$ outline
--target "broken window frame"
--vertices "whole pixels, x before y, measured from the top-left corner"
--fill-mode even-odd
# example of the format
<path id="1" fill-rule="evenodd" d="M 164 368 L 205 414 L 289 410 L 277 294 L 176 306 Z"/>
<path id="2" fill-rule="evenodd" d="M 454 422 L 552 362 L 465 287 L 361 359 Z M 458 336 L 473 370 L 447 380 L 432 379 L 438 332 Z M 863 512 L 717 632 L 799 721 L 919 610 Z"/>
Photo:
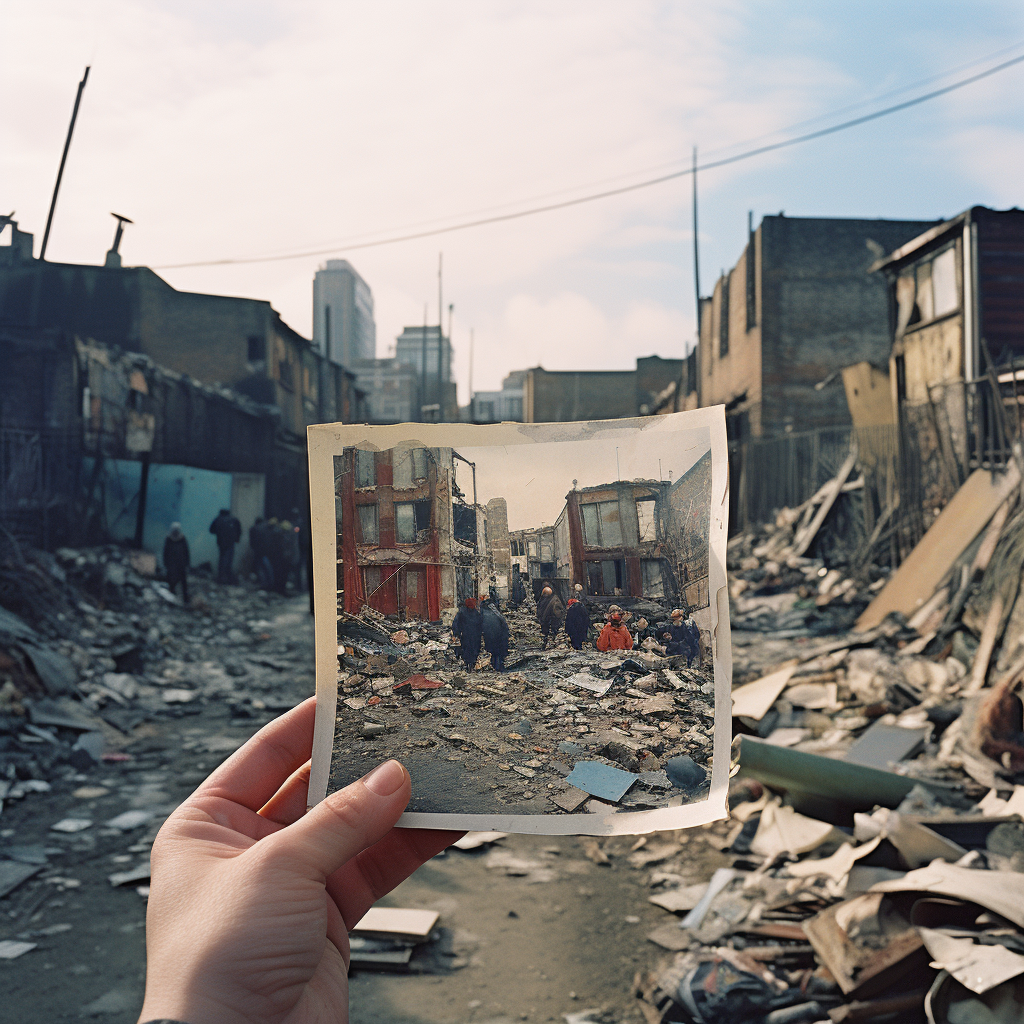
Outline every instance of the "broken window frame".
<path id="1" fill-rule="evenodd" d="M 622 547 L 623 540 L 619 504 L 617 499 L 603 501 L 580 503 L 580 517 L 585 547 Z M 595 538 L 592 526 L 588 527 L 587 518 L 596 523 L 597 529 Z M 597 511 L 587 514 L 586 509 L 594 509 Z"/>
<path id="2" fill-rule="evenodd" d="M 379 524 L 378 509 L 376 504 L 362 504 L 357 506 L 357 514 L 359 525 L 360 542 L 364 544 L 379 544 Z"/>
<path id="3" fill-rule="evenodd" d="M 640 544 L 657 542 L 658 536 L 657 499 L 653 496 L 635 499 L 638 527 L 638 536 Z M 642 506 L 649 507 L 649 514 L 646 518 L 641 513 Z"/>
<path id="4" fill-rule="evenodd" d="M 395 522 L 395 538 L 397 544 L 414 544 L 417 538 L 415 502 L 396 502 L 394 506 Z"/>
<path id="5" fill-rule="evenodd" d="M 375 452 L 356 448 L 354 457 L 355 481 L 355 488 L 376 487 L 376 457 Z"/>

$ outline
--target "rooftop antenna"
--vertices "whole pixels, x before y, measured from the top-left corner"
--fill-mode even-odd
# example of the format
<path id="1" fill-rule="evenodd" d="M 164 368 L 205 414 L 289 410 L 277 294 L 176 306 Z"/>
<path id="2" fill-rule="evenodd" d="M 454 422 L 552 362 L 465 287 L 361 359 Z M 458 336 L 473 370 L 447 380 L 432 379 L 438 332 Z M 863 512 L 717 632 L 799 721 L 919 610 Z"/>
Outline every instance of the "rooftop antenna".
<path id="1" fill-rule="evenodd" d="M 124 228 L 124 224 L 133 224 L 133 221 L 128 217 L 112 212 L 111 216 L 117 220 L 117 226 L 112 247 L 106 254 L 104 266 L 109 267 L 121 267 L 122 263 L 119 251 L 119 246 L 122 239 Z"/>
<path id="2" fill-rule="evenodd" d="M 39 259 L 44 260 L 57 199 L 79 109 L 81 97 L 90 71 L 90 66 L 86 66 L 82 80 L 79 83 L 70 123 L 54 188 L 41 247 Z"/>

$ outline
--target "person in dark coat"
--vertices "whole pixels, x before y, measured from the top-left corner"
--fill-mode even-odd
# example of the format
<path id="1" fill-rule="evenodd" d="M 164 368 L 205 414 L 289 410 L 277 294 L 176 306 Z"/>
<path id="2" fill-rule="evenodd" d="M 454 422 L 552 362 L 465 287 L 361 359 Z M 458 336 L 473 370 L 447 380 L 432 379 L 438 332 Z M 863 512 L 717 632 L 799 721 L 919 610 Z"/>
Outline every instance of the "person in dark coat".
<path id="1" fill-rule="evenodd" d="M 271 589 L 273 585 L 273 571 L 269 555 L 270 547 L 270 535 L 271 527 L 262 517 L 258 517 L 249 531 L 249 541 L 253 556 L 258 584 L 262 589 Z"/>
<path id="2" fill-rule="evenodd" d="M 660 638 L 665 646 L 667 655 L 672 656 L 685 655 L 687 659 L 688 669 L 693 658 L 699 658 L 699 633 L 694 623 L 692 630 L 686 625 L 684 612 L 680 609 L 674 609 L 671 614 L 671 623 L 662 633 Z M 693 639 L 696 632 L 696 643 Z"/>
<path id="3" fill-rule="evenodd" d="M 473 598 L 465 598 L 464 607 L 457 612 L 452 623 L 452 634 L 459 639 L 460 643 L 459 653 L 466 666 L 467 670 L 472 671 L 479 656 L 481 646 L 483 623 L 481 612 L 477 609 L 476 602 Z"/>
<path id="4" fill-rule="evenodd" d="M 492 598 L 481 599 L 480 612 L 482 619 L 482 634 L 483 646 L 490 655 L 492 667 L 498 672 L 503 672 L 509 649 L 510 630 L 506 619 L 501 613 Z"/>
<path id="5" fill-rule="evenodd" d="M 690 652 L 687 657 L 687 666 L 689 669 L 691 660 L 696 660 L 698 669 L 700 666 L 701 655 L 700 650 L 700 633 L 699 628 L 696 624 L 691 615 L 687 615 L 683 625 L 683 629 L 688 640 L 689 644 Z"/>
<path id="6" fill-rule="evenodd" d="M 163 561 L 167 576 L 167 584 L 173 594 L 178 583 L 182 584 L 182 594 L 184 605 L 189 603 L 187 575 L 190 564 L 190 553 L 189 546 L 179 523 L 173 522 L 165 541 L 163 551 Z"/>
<path id="7" fill-rule="evenodd" d="M 513 565 L 511 577 L 512 584 L 511 595 L 510 599 L 512 608 L 517 611 L 525 599 L 526 594 L 522 576 L 517 566 Z"/>
<path id="8" fill-rule="evenodd" d="M 565 631 L 569 638 L 573 648 L 580 651 L 588 635 L 591 624 L 590 616 L 581 600 L 574 598 L 569 600 L 565 616 Z"/>
<path id="9" fill-rule="evenodd" d="M 231 584 L 237 582 L 233 569 L 234 548 L 241 538 L 242 532 L 241 524 L 237 517 L 233 516 L 229 509 L 222 508 L 210 526 L 210 533 L 216 536 L 219 553 L 217 577 L 217 582 L 223 584 Z"/>
<path id="10" fill-rule="evenodd" d="M 565 615 L 565 608 L 558 596 L 552 593 L 550 597 L 543 607 L 543 612 L 538 612 L 543 639 L 543 647 L 547 646 L 549 638 L 554 639 L 557 635 Z"/>
<path id="11" fill-rule="evenodd" d="M 542 590 L 540 596 L 537 601 L 536 608 L 536 616 L 539 623 L 543 623 L 544 619 L 544 615 L 547 605 L 553 596 L 553 590 L 549 587 L 545 586 Z"/>

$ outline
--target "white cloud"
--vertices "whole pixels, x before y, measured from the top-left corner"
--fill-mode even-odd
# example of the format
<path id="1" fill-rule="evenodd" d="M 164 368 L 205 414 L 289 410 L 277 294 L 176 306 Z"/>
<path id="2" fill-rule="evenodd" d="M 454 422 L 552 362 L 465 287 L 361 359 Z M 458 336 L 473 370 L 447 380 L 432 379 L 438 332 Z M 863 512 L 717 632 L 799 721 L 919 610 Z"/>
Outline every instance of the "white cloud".
<path id="1" fill-rule="evenodd" d="M 315 248 L 485 209 L 508 209 L 538 195 L 580 196 L 594 182 L 639 180 L 638 172 L 688 160 L 695 139 L 705 156 L 871 93 L 878 88 L 867 62 L 859 78 L 835 40 L 831 13 L 779 4 L 778 37 L 750 36 L 758 5 L 605 0 L 510 0 L 356 4 L 173 0 L 39 0 L 6 7 L 0 89 L 7 100 L 0 130 L 0 209 L 16 208 L 22 227 L 40 237 L 74 92 L 84 64 L 93 63 L 50 244 L 51 259 L 99 263 L 113 235 L 112 209 L 134 218 L 121 247 L 126 261 L 152 265 Z M 495 386 L 507 370 L 525 365 L 628 367 L 638 354 L 680 355 L 692 336 L 693 303 L 688 179 L 541 216 L 395 246 L 344 251 L 375 291 L 380 355 L 405 324 L 421 322 L 424 301 L 436 323 L 437 251 L 445 253 L 445 302 L 454 301 L 459 378 L 466 382 L 469 327 L 477 331 L 477 384 Z M 830 147 L 776 154 L 701 177 L 704 277 L 736 260 L 751 192 L 770 209 L 848 211 L 866 187 L 855 163 L 830 166 Z M 1013 123 L 987 129 L 969 103 L 949 103 L 932 139 L 937 148 L 961 147 L 948 172 L 970 177 L 971 197 L 930 193 L 928 214 L 1003 195 L 1014 202 L 1022 136 Z M 176 288 L 267 297 L 298 330 L 310 330 L 311 278 L 325 255 L 284 262 L 165 271 Z M 897 163 L 923 157 L 894 131 L 893 180 L 906 182 L 892 204 L 918 202 L 915 178 Z M 810 186 L 792 172 L 802 160 L 823 168 Z M 1001 101 L 995 79 L 982 95 L 991 107 Z M 947 45 L 935 68 L 963 60 Z"/>

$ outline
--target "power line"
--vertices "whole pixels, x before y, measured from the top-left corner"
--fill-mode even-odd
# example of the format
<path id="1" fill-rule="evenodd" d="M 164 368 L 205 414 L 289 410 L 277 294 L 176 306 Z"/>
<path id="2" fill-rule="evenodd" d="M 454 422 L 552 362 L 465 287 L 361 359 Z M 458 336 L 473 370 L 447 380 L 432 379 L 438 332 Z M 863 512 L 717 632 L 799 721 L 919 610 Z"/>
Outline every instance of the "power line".
<path id="1" fill-rule="evenodd" d="M 747 150 L 741 153 L 685 168 L 639 182 L 578 197 L 522 210 L 479 218 L 451 225 L 374 240 L 334 246 L 291 254 L 221 259 L 158 266 L 154 268 L 164 270 L 235 264 L 246 264 L 282 261 L 406 242 L 556 211 L 641 190 L 704 171 L 732 164 L 771 152 L 834 134 L 915 106 L 960 89 L 1005 70 L 1024 61 L 1023 54 L 976 74 L 910 99 L 831 126 Z"/>

